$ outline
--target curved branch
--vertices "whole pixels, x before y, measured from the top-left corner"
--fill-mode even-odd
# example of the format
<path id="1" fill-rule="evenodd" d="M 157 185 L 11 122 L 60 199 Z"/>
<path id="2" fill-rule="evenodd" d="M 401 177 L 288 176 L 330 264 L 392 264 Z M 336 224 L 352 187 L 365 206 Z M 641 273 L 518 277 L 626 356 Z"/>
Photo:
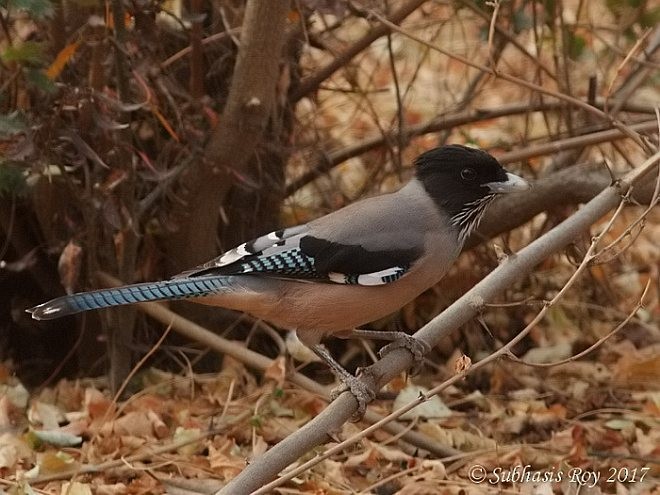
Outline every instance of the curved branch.
<path id="1" fill-rule="evenodd" d="M 656 164 L 660 161 L 660 151 L 639 167 L 627 174 L 621 180 L 605 189 L 572 216 L 514 255 L 509 256 L 503 263 L 438 316 L 416 333 L 415 337 L 433 346 L 456 329 L 476 316 L 486 302 L 493 301 L 507 287 L 523 276 L 531 273 L 535 266 L 552 254 L 563 249 L 621 201 L 621 196 L 649 172 L 657 168 Z M 327 441 L 328 435 L 342 426 L 357 410 L 357 402 L 350 393 L 343 393 L 320 414 L 300 429 L 255 460 L 216 495 L 249 494 L 261 488 L 287 466 L 316 446 Z M 412 365 L 412 354 L 404 349 L 396 349 L 365 371 L 365 381 L 375 383 L 379 388 Z M 278 485 L 275 481 L 266 488 L 271 489 Z"/>

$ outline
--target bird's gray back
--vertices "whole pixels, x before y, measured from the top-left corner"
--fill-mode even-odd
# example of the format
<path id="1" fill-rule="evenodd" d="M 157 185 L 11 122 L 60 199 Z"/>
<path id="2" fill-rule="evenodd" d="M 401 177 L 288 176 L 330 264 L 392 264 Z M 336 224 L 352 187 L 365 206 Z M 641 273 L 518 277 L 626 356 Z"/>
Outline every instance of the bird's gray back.
<path id="1" fill-rule="evenodd" d="M 338 243 L 355 245 L 359 245 L 370 251 L 417 248 L 423 246 L 428 233 L 442 225 L 449 225 L 448 218 L 440 214 L 433 201 L 421 192 L 422 186 L 416 179 L 412 179 L 406 186 L 395 192 L 361 200 L 309 223 L 309 234 Z"/>

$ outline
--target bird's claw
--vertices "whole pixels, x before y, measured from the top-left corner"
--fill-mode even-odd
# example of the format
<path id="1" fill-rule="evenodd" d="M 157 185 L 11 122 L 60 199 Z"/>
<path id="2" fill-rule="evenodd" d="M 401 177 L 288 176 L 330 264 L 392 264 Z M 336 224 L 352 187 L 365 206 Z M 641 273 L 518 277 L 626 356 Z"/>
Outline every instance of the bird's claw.
<path id="1" fill-rule="evenodd" d="M 352 376 L 342 377 L 342 384 L 336 388 L 332 390 L 330 396 L 333 401 L 343 393 L 343 392 L 348 391 L 354 396 L 358 404 L 358 408 L 351 418 L 351 422 L 356 422 L 362 419 L 366 411 L 368 403 L 374 400 L 376 395 L 373 387 L 370 386 L 368 382 L 362 381 L 359 377 L 363 374 L 363 370 L 359 368 L 357 372 L 357 376 Z"/>
<path id="2" fill-rule="evenodd" d="M 430 346 L 425 342 L 421 340 L 402 332 L 401 335 L 397 337 L 397 339 L 382 348 L 379 352 L 379 356 L 382 358 L 394 350 L 400 348 L 405 348 L 413 355 L 413 365 L 410 371 L 411 376 L 417 375 L 421 371 L 424 361 L 424 357 L 430 350 Z"/>

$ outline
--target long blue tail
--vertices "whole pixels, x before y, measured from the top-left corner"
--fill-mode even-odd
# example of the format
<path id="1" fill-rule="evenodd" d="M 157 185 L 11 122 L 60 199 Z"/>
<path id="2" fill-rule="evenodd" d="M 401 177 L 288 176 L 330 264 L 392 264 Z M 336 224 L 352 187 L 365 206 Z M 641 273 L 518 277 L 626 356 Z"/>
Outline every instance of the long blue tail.
<path id="1" fill-rule="evenodd" d="M 27 310 L 36 320 L 49 320 L 89 310 L 121 305 L 150 301 L 206 296 L 215 293 L 231 290 L 232 276 L 203 276 L 191 278 L 177 279 L 151 283 L 141 283 L 115 288 L 97 290 L 69 295 L 56 298 Z"/>

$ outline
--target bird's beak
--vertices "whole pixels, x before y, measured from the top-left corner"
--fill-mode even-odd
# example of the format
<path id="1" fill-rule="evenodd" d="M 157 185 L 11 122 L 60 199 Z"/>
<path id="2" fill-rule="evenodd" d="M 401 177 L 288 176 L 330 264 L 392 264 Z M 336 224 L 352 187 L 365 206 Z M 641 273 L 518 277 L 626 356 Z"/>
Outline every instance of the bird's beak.
<path id="1" fill-rule="evenodd" d="M 488 183 L 484 185 L 489 188 L 491 192 L 498 194 L 503 193 L 509 193 L 525 191 L 531 188 L 531 185 L 524 179 L 512 173 L 506 173 L 507 179 L 506 181 L 500 181 Z"/>

